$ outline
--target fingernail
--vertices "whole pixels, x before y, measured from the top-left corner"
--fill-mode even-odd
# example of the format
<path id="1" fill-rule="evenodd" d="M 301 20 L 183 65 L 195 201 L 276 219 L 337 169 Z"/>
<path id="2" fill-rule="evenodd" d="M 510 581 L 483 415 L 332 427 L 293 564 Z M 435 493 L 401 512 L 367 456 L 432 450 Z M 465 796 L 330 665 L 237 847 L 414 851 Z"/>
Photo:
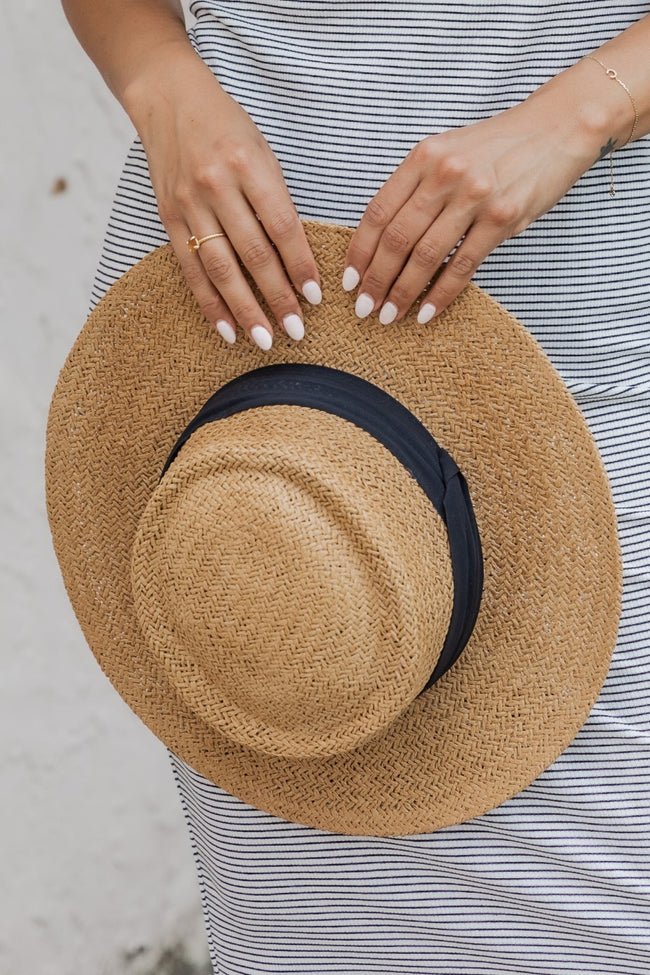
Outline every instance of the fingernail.
<path id="1" fill-rule="evenodd" d="M 231 344 L 236 341 L 236 333 L 231 323 L 225 320 L 218 320 L 216 323 L 216 328 L 218 332 L 225 341 Z"/>
<path id="2" fill-rule="evenodd" d="M 304 334 L 304 324 L 301 318 L 295 313 L 285 315 L 282 320 L 287 333 L 293 340 L 299 340 L 303 338 Z"/>
<path id="3" fill-rule="evenodd" d="M 374 306 L 374 299 L 368 294 L 364 292 L 358 296 L 355 305 L 355 313 L 359 318 L 363 318 L 370 314 Z"/>
<path id="4" fill-rule="evenodd" d="M 358 271 L 352 266 L 346 267 L 342 277 L 342 286 L 345 291 L 350 291 L 358 285 L 360 278 Z"/>
<path id="5" fill-rule="evenodd" d="M 380 308 L 379 319 L 380 323 L 385 324 L 391 323 L 395 319 L 398 310 L 396 305 L 392 302 L 388 301 Z"/>
<path id="6" fill-rule="evenodd" d="M 434 316 L 436 309 L 434 304 L 426 302 L 428 303 L 423 304 L 419 310 L 417 316 L 418 323 L 423 324 L 429 321 Z"/>
<path id="7" fill-rule="evenodd" d="M 319 304 L 322 299 L 321 289 L 316 281 L 310 279 L 303 284 L 302 291 L 304 295 L 311 304 Z"/>
<path id="8" fill-rule="evenodd" d="M 267 350 L 271 348 L 272 342 L 272 336 L 268 330 L 262 325 L 253 325 L 251 332 L 251 336 L 256 344 L 263 350 Z"/>

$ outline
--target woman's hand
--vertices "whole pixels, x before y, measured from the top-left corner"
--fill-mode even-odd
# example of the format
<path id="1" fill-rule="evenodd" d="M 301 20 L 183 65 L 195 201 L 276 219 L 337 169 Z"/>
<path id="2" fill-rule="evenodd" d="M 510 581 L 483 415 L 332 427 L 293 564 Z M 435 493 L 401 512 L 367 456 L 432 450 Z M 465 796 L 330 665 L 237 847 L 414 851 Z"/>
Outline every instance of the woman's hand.
<path id="1" fill-rule="evenodd" d="M 345 291 L 360 286 L 354 312 L 362 319 L 381 306 L 379 321 L 384 324 L 403 318 L 440 268 L 439 274 L 421 302 L 417 320 L 422 324 L 444 310 L 465 286 L 486 256 L 504 239 L 515 236 L 556 203 L 589 167 L 623 139 L 630 127 L 630 108 L 624 93 L 603 88 L 587 62 L 578 62 L 511 109 L 467 126 L 427 137 L 414 147 L 370 201 L 348 246 L 342 283 Z M 454 255 L 441 265 L 460 240 Z"/>
<path id="2" fill-rule="evenodd" d="M 264 350 L 272 345 L 273 328 L 247 284 L 238 257 L 249 271 L 278 321 L 294 340 L 305 334 L 301 308 L 293 287 L 316 305 L 321 299 L 319 271 L 275 154 L 247 112 L 222 88 L 209 67 L 185 44 L 170 44 L 162 73 L 160 62 L 141 72 L 124 96 L 125 107 L 137 129 L 145 149 L 160 216 L 189 285 L 205 318 L 215 324 L 225 341 L 235 342 L 237 324 Z M 190 253 L 186 240 L 220 232 L 227 234 L 201 243 L 200 249 Z"/>

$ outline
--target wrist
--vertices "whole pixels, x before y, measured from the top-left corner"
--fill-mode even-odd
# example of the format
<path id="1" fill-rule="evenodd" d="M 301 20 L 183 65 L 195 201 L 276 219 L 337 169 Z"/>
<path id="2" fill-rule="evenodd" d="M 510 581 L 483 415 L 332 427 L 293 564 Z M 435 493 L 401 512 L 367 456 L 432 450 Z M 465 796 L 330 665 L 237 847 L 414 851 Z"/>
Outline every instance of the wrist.
<path id="1" fill-rule="evenodd" d="M 188 37 L 184 34 L 184 38 L 168 39 L 161 42 L 147 53 L 147 57 L 140 59 L 137 70 L 122 87 L 118 94 L 119 101 L 138 131 L 150 113 L 152 104 L 160 96 L 164 96 L 167 87 L 173 89 L 187 79 L 193 70 L 210 71 L 208 67 L 196 53 Z"/>
<path id="2" fill-rule="evenodd" d="M 609 78 L 600 65 L 588 59 L 582 59 L 556 75 L 533 92 L 526 100 L 536 99 L 539 105 L 543 100 L 556 117 L 557 123 L 562 125 L 578 147 L 594 159 L 602 154 L 606 147 L 618 148 L 625 144 L 629 137 L 634 119 L 634 110 L 628 95 L 618 83 Z"/>

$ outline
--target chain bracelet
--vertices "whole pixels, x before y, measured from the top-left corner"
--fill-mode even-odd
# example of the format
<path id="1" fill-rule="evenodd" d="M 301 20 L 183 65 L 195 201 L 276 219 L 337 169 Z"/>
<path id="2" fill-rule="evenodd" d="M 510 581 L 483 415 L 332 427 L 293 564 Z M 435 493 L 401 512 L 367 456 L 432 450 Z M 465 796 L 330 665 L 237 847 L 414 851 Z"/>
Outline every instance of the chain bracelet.
<path id="1" fill-rule="evenodd" d="M 584 58 L 592 60 L 601 65 L 608 77 L 617 82 L 626 92 L 632 104 L 634 112 L 634 120 L 630 134 L 625 145 L 632 140 L 639 118 L 637 107 L 633 96 L 628 87 L 618 76 L 617 71 L 613 68 L 609 68 L 601 61 L 596 57 L 592 55 L 585 55 Z M 614 147 L 609 151 L 610 169 L 610 184 L 609 193 L 611 197 L 615 196 L 613 162 L 613 157 Z"/>

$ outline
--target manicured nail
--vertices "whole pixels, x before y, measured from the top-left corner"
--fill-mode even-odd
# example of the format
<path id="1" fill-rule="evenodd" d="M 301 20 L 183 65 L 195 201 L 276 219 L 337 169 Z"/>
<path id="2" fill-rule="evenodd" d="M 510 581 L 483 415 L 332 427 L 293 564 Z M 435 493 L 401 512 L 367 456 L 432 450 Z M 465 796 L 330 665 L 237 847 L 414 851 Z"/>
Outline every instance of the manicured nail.
<path id="1" fill-rule="evenodd" d="M 236 341 L 236 333 L 232 324 L 225 320 L 218 320 L 216 323 L 216 328 L 218 332 L 225 341 L 231 344 Z"/>
<path id="2" fill-rule="evenodd" d="M 398 310 L 396 305 L 392 302 L 388 301 L 380 308 L 379 319 L 380 323 L 385 324 L 391 323 L 395 319 Z"/>
<path id="3" fill-rule="evenodd" d="M 315 280 L 310 279 L 303 284 L 302 291 L 304 295 L 311 304 L 319 304 L 322 299 L 322 295 L 320 287 Z"/>
<path id="4" fill-rule="evenodd" d="M 295 340 L 299 340 L 303 338 L 304 334 L 304 324 L 301 318 L 294 312 L 283 317 L 283 324 L 288 335 Z"/>
<path id="5" fill-rule="evenodd" d="M 342 286 L 345 291 L 350 291 L 358 285 L 360 278 L 358 271 L 352 266 L 346 267 L 342 277 Z"/>
<path id="6" fill-rule="evenodd" d="M 355 305 L 355 314 L 360 318 L 365 318 L 373 310 L 374 304 L 374 299 L 368 294 L 364 292 L 358 296 Z"/>
<path id="7" fill-rule="evenodd" d="M 417 319 L 418 323 L 423 324 L 429 321 L 434 316 L 436 309 L 435 305 L 428 302 L 422 305 L 417 315 Z"/>
<path id="8" fill-rule="evenodd" d="M 266 351 L 271 348 L 272 342 L 272 336 L 268 330 L 262 325 L 257 324 L 252 327 L 251 331 L 251 335 L 255 343 L 262 349 Z"/>

